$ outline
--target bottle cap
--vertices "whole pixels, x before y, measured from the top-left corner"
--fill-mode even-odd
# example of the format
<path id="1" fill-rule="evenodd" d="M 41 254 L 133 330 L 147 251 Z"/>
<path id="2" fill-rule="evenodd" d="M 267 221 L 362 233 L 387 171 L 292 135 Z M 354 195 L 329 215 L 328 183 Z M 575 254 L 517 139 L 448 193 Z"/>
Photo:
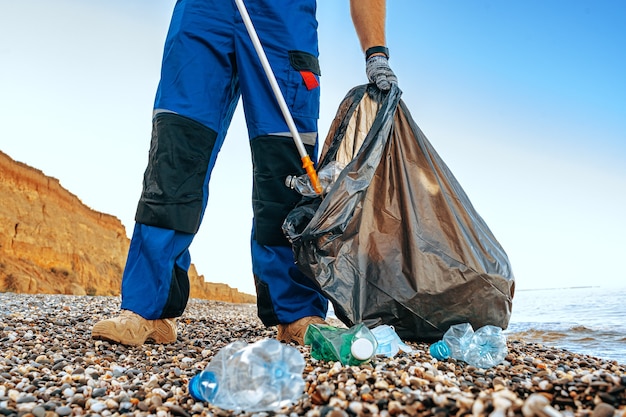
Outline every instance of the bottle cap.
<path id="1" fill-rule="evenodd" d="M 352 343 L 351 348 L 351 352 L 352 356 L 358 360 L 366 360 L 372 357 L 374 354 L 375 349 L 373 343 L 369 340 L 365 338 L 358 338 Z"/>
<path id="2" fill-rule="evenodd" d="M 449 346 L 442 340 L 434 343 L 429 347 L 429 351 L 431 356 L 439 360 L 444 360 L 450 357 L 451 354 Z"/>

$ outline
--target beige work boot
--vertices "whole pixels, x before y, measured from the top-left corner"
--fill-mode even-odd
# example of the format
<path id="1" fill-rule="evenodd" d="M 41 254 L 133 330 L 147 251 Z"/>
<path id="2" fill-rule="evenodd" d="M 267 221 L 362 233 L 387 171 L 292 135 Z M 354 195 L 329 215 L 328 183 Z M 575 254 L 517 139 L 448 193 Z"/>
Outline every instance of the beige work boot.
<path id="1" fill-rule="evenodd" d="M 126 345 L 138 346 L 144 344 L 148 339 L 160 344 L 166 344 L 175 342 L 177 338 L 176 319 L 166 319 L 148 320 L 133 312 L 128 310 L 122 310 L 121 314 L 117 317 L 100 321 L 95 324 L 92 329 L 92 338 L 106 340 Z"/>
<path id="2" fill-rule="evenodd" d="M 307 329 L 310 324 L 322 324 L 326 325 L 329 324 L 320 317 L 316 316 L 308 316 L 287 324 L 278 324 L 278 330 L 277 339 L 282 342 L 287 343 L 294 342 L 299 345 L 304 345 L 304 336 Z"/>

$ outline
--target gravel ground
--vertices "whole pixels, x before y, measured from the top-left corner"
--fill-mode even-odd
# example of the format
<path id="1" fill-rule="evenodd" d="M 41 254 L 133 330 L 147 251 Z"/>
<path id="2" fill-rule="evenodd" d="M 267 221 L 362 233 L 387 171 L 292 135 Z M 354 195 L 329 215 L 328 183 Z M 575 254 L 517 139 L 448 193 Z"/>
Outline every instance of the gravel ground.
<path id="1" fill-rule="evenodd" d="M 119 298 L 103 297 L 48 295 L 29 295 L 2 293 L 0 297 L 0 415 L 37 416 L 124 415 L 147 416 L 228 416 L 230 412 L 193 400 L 187 392 L 187 382 L 208 364 L 214 354 L 231 341 L 240 338 L 250 342 L 275 336 L 275 329 L 265 329 L 256 316 L 256 307 L 192 299 L 185 314 L 178 322 L 178 342 L 168 345 L 147 344 L 141 347 L 127 347 L 90 338 L 91 327 L 96 321 L 118 314 Z M 306 387 L 301 400 L 277 415 L 321 417 L 360 416 L 423 416 L 556 417 L 561 416 L 626 417 L 626 365 L 516 340 L 508 340 L 509 353 L 505 362 L 491 369 L 483 370 L 452 360 L 439 362 L 431 358 L 426 344 L 409 343 L 416 350 L 411 354 L 400 354 L 392 358 L 375 358 L 369 364 L 353 367 L 311 359 L 308 347 L 298 347 L 306 361 L 304 376 Z M 260 417 L 269 413 L 255 413 Z"/>

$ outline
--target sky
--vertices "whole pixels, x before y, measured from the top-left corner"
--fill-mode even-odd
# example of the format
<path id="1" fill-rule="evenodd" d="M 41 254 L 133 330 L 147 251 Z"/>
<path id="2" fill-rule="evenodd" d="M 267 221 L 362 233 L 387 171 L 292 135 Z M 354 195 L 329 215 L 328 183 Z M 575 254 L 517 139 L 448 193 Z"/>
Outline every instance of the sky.
<path id="1" fill-rule="evenodd" d="M 623 286 L 626 281 L 626 218 L 626 2 L 619 0 L 532 0 L 516 1 L 388 0 L 387 33 L 391 67 L 398 77 L 403 99 L 416 123 L 437 150 L 509 256 L 518 289 L 582 286 Z M 161 55 L 174 0 L 0 0 L 0 151 L 61 181 L 61 185 L 93 209 L 118 217 L 130 235 L 148 154 L 153 100 L 159 78 Z M 207 281 L 225 283 L 244 292 L 255 294 L 248 247 L 252 216 L 250 156 L 242 110 L 238 109 L 211 179 L 209 203 L 203 224 L 191 247 L 192 262 Z M 322 141 L 342 99 L 352 87 L 366 83 L 364 60 L 350 18 L 347 0 L 318 0 L 318 10 L 322 96 L 319 130 Z"/>

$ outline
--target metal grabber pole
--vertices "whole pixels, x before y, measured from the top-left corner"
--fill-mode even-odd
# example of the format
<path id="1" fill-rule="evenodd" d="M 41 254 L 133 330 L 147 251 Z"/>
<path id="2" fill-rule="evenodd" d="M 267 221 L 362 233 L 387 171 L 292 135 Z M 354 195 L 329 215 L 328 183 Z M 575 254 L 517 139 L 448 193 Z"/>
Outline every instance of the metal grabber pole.
<path id="1" fill-rule="evenodd" d="M 272 89 L 281 111 L 290 131 L 301 158 L 302 166 L 305 170 L 310 180 L 314 190 L 320 195 L 322 190 L 318 177 L 312 162 L 304 146 L 301 138 L 292 117 L 268 60 L 246 8 L 242 0 L 234 0 L 243 19 L 245 25 Z"/>

